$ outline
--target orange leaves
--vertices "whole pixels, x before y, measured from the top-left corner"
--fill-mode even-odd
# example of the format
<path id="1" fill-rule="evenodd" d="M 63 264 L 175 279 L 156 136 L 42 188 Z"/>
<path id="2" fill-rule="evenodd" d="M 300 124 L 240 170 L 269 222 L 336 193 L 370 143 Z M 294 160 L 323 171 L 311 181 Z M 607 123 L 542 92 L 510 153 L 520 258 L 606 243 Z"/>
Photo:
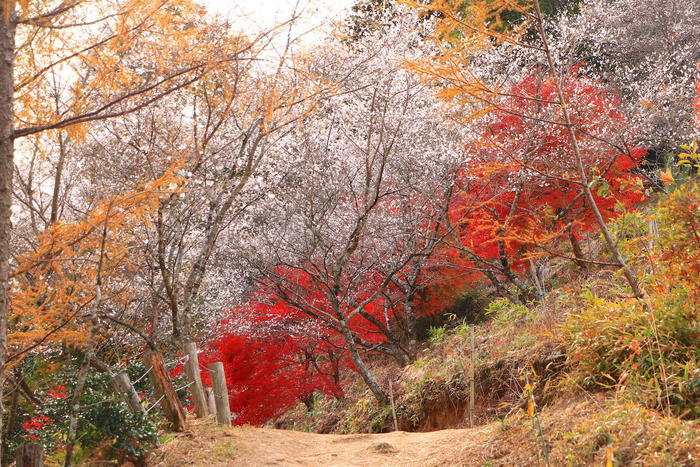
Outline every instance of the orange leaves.
<path id="1" fill-rule="evenodd" d="M 137 109 L 187 86 L 225 62 L 237 59 L 240 54 L 251 47 L 251 42 L 230 36 L 227 29 L 204 15 L 200 5 L 190 0 L 171 0 L 154 2 L 146 0 L 82 0 L 63 9 L 60 2 L 28 2 L 29 7 L 20 20 L 15 69 L 15 110 L 18 138 L 54 127 L 82 125 L 71 129 L 71 137 L 80 141 L 85 135 L 90 121 L 121 115 Z"/>
<path id="2" fill-rule="evenodd" d="M 683 287 L 688 289 L 693 302 L 697 304 L 700 300 L 698 292 L 700 288 L 700 188 L 697 182 L 690 182 L 679 187 L 669 195 L 668 199 L 663 201 L 659 214 L 659 231 L 658 238 L 652 237 L 654 244 L 654 259 L 663 272 L 655 277 L 656 281 L 661 285 L 665 283 L 666 287 Z"/>
<path id="3" fill-rule="evenodd" d="M 56 223 L 39 236 L 36 250 L 19 258 L 19 264 L 13 275 L 15 283 L 11 297 L 11 323 L 14 330 L 9 337 L 11 346 L 22 349 L 38 343 L 46 345 L 59 342 L 72 346 L 81 346 L 84 342 L 86 324 L 81 319 L 94 304 L 98 277 L 101 283 L 103 300 L 112 309 L 125 309 L 135 293 L 130 281 L 140 261 L 139 234 L 150 226 L 150 219 L 162 200 L 178 193 L 184 180 L 176 176 L 173 168 L 158 179 L 147 183 L 133 191 L 102 201 L 80 221 Z"/>
<path id="4" fill-rule="evenodd" d="M 439 84 L 438 96 L 447 101 L 454 101 L 459 104 L 472 106 L 475 114 L 466 116 L 470 120 L 483 114 L 483 107 L 490 107 L 489 103 L 498 93 L 497 85 L 490 85 L 481 80 L 471 71 L 470 66 L 475 53 L 499 43 L 517 43 L 525 29 L 532 5 L 531 1 L 494 0 L 469 2 L 454 0 L 434 0 L 428 5 L 416 1 L 404 0 L 401 3 L 424 12 L 439 19 L 433 38 L 440 51 L 436 56 L 421 61 L 408 63 L 408 67 L 428 81 Z M 524 24 L 514 28 L 506 19 L 515 17 L 525 20 Z"/>
<path id="5" fill-rule="evenodd" d="M 666 169 L 668 170 L 659 173 L 659 178 L 667 185 L 674 184 L 675 180 L 672 175 L 670 169 Z"/>

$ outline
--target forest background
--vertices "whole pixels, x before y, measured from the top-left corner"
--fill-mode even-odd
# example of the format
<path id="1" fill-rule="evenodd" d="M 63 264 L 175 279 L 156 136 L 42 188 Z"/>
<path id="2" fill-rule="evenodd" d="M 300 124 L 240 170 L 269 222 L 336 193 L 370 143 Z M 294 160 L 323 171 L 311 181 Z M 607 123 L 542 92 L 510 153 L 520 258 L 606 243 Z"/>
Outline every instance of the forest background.
<path id="1" fill-rule="evenodd" d="M 332 33 L 309 41 L 302 6 L 291 17 L 255 34 L 240 32 L 234 19 L 207 14 L 204 7 L 191 0 L 3 0 L 0 46 L 0 366 L 3 464 L 20 443 L 35 438 L 68 465 L 109 443 L 112 456 L 141 459 L 155 446 L 162 419 L 157 397 L 144 383 L 143 353 L 163 354 L 172 379 L 181 377 L 187 343 L 198 343 L 202 367 L 223 360 L 235 424 L 263 424 L 302 403 L 311 408 L 318 397 L 343 399 L 350 375 L 357 374 L 379 407 L 390 404 L 386 383 L 373 372 L 373 362 L 384 358 L 405 369 L 420 357 L 426 319 L 454 312 L 477 291 L 517 314 L 548 302 L 564 263 L 583 278 L 609 271 L 611 288 L 587 291 L 588 308 L 561 312 L 569 358 L 587 387 L 634 386 L 642 404 L 669 417 L 696 419 L 699 384 L 697 344 L 700 241 L 698 234 L 698 168 L 700 7 L 692 3 L 619 0 L 479 1 L 360 1 Z M 110 390 L 109 377 L 121 372 L 130 374 L 145 410 L 134 412 Z M 485 316 L 477 312 L 459 318 L 474 323 Z M 180 390 L 181 403 L 188 405 L 187 385 Z"/>

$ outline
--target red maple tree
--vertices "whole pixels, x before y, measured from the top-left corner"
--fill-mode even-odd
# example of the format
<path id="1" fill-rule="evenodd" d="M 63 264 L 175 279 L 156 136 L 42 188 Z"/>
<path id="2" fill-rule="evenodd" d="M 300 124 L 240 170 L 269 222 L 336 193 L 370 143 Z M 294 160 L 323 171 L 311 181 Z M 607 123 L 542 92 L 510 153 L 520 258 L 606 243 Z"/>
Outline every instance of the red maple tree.
<path id="1" fill-rule="evenodd" d="M 531 74 L 509 89 L 485 125 L 478 139 L 467 148 L 467 163 L 458 176 L 457 183 L 460 187 L 450 209 L 450 219 L 460 240 L 459 244 L 475 258 L 483 260 L 481 267 L 488 267 L 489 261 L 498 260 L 512 271 L 523 270 L 527 260 L 543 250 L 552 253 L 551 245 L 566 235 L 575 244 L 582 232 L 596 230 L 593 215 L 587 205 L 577 176 L 570 133 L 560 121 L 557 91 L 554 83 L 535 74 Z M 631 208 L 643 198 L 639 177 L 633 171 L 645 156 L 645 149 L 633 145 L 630 125 L 620 107 L 620 99 L 597 81 L 577 74 L 575 69 L 564 81 L 563 91 L 571 109 L 572 121 L 586 172 L 593 183 L 594 198 L 605 220 L 613 219 L 622 209 Z"/>

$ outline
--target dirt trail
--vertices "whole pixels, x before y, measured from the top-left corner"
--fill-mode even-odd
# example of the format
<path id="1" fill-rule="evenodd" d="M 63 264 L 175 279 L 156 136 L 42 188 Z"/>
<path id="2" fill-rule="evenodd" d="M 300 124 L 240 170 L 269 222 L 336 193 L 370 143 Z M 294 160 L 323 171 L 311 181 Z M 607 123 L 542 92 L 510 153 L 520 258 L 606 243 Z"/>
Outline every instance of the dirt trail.
<path id="1" fill-rule="evenodd" d="M 395 432 L 383 434 L 329 435 L 283 430 L 265 429 L 246 427 L 225 429 L 208 424 L 202 424 L 193 428 L 193 433 L 182 435 L 161 447 L 159 459 L 152 463 L 160 467 L 191 465 L 218 466 L 408 466 L 469 465 L 470 451 L 477 452 L 487 445 L 493 426 L 419 433 Z"/>

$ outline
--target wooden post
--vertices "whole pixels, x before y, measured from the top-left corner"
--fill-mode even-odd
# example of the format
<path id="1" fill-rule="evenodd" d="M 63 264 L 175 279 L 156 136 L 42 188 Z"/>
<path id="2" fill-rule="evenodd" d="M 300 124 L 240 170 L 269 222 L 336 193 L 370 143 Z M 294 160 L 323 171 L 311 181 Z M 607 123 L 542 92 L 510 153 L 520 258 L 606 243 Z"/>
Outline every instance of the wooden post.
<path id="1" fill-rule="evenodd" d="M 149 350 L 144 353 L 144 363 L 146 368 L 150 368 L 148 375 L 151 383 L 154 389 L 156 398 L 160 400 L 160 404 L 164 411 L 166 416 L 170 420 L 172 430 L 177 432 L 186 431 L 186 420 L 183 410 L 171 381 L 164 365 L 162 357 L 160 353 Z"/>
<path id="2" fill-rule="evenodd" d="M 393 420 L 395 432 L 399 430 L 398 425 L 396 413 L 394 397 L 392 381 L 390 379 L 389 382 L 389 393 Z"/>
<path id="3" fill-rule="evenodd" d="M 470 362 L 469 403 L 469 426 L 473 427 L 474 418 L 475 398 L 475 330 L 475 326 L 471 324 L 470 331 L 470 345 L 471 349 L 470 354 Z"/>
<path id="4" fill-rule="evenodd" d="M 31 442 L 29 443 L 23 444 L 17 449 L 15 465 L 18 467 L 44 467 L 43 450 L 43 446 L 39 443 Z"/>
<path id="5" fill-rule="evenodd" d="M 216 406 L 215 395 L 213 390 L 211 387 L 207 387 L 206 390 L 208 409 L 210 415 L 216 415 Z"/>
<path id="6" fill-rule="evenodd" d="M 188 357 L 189 358 L 185 364 L 185 370 L 190 383 L 190 391 L 192 395 L 195 407 L 195 413 L 198 418 L 206 417 L 208 414 L 208 410 L 206 397 L 201 379 L 201 375 L 199 369 L 199 364 L 197 347 L 196 343 L 185 343 L 185 351 Z"/>
<path id="7" fill-rule="evenodd" d="M 222 425 L 231 425 L 231 417 L 228 393 L 225 376 L 223 362 L 214 362 L 209 367 L 210 372 L 213 385 L 213 390 L 215 395 L 216 413 L 217 422 Z"/>
<path id="8" fill-rule="evenodd" d="M 125 373 L 120 373 L 112 377 L 111 384 L 116 393 L 121 394 L 131 411 L 136 414 L 146 414 L 146 410 L 142 405 L 139 397 L 135 389 L 130 380 L 129 376 Z"/>

